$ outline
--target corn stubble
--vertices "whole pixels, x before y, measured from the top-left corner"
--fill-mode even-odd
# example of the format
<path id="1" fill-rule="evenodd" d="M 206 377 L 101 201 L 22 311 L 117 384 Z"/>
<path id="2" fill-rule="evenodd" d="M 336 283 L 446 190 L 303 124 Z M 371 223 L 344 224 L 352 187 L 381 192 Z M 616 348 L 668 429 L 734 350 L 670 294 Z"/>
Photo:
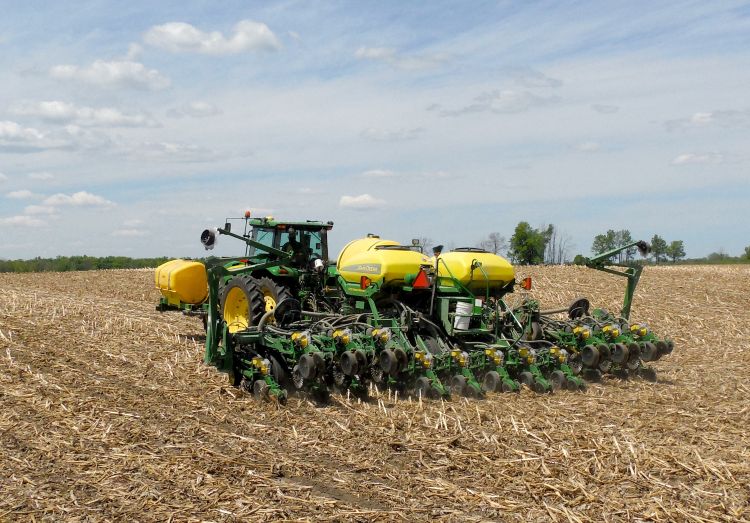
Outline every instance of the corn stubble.
<path id="1" fill-rule="evenodd" d="M 415 401 L 373 389 L 368 402 L 337 395 L 323 408 L 302 397 L 291 397 L 286 407 L 260 402 L 227 384 L 226 376 L 202 364 L 202 327 L 199 319 L 155 312 L 151 271 L 111 271 L 0 276 L 0 520 L 127 520 L 150 521 L 344 520 L 551 521 L 750 521 L 750 350 L 748 346 L 750 267 L 648 267 L 634 299 L 632 317 L 675 339 L 675 352 L 656 364 L 659 382 L 605 380 L 583 393 L 489 395 L 487 400 Z M 588 296 L 594 306 L 620 310 L 621 280 L 580 267 L 519 268 L 519 276 L 533 276 L 535 296 L 546 306 L 565 305 L 578 296 Z"/>

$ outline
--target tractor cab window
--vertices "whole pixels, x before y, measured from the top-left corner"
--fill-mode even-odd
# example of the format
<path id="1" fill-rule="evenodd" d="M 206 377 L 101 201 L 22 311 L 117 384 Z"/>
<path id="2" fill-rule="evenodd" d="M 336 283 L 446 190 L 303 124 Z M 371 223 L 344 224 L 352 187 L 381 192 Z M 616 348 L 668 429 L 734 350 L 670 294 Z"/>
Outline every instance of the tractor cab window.
<path id="1" fill-rule="evenodd" d="M 296 265 L 303 265 L 316 258 L 326 259 L 327 253 L 324 247 L 325 245 L 324 232 L 303 229 L 295 231 L 291 238 L 288 232 L 284 231 L 279 234 L 279 248 L 284 251 L 294 254 L 293 260 Z"/>
<path id="2" fill-rule="evenodd" d="M 256 227 L 254 227 L 252 233 L 252 239 L 268 247 L 275 247 L 274 243 L 275 229 L 267 229 Z M 256 248 L 252 246 L 248 246 L 247 256 L 252 257 L 256 255 L 263 255 L 267 254 L 258 248 L 256 253 Z"/>

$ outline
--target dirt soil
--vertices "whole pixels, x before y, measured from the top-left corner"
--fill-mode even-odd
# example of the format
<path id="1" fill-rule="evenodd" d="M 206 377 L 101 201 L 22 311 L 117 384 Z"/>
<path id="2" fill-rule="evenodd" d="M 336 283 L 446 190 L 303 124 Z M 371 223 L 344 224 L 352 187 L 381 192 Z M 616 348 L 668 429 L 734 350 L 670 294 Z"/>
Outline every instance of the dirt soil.
<path id="1" fill-rule="evenodd" d="M 750 267 L 646 268 L 633 307 L 633 318 L 676 340 L 674 353 L 655 364 L 659 382 L 606 380 L 583 393 L 493 395 L 485 400 L 413 401 L 378 392 L 368 404 L 338 396 L 323 408 L 303 398 L 291 398 L 286 407 L 260 402 L 229 386 L 226 377 L 202 363 L 202 326 L 199 319 L 155 311 L 157 296 L 150 270 L 0 275 L 0 521 L 207 521 L 298 520 L 382 521 L 395 520 L 496 521 L 750 521 L 750 347 Z M 588 296 L 594 305 L 618 311 L 624 285 L 623 280 L 579 267 L 518 269 L 517 273 L 534 277 L 534 294 L 547 309 L 568 303 L 577 296 Z"/>

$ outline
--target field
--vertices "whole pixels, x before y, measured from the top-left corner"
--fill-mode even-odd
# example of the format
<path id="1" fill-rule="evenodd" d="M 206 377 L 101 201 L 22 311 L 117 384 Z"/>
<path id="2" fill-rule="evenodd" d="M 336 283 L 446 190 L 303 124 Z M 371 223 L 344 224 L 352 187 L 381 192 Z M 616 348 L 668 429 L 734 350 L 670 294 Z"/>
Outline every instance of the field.
<path id="1" fill-rule="evenodd" d="M 750 521 L 750 267 L 647 267 L 634 302 L 633 316 L 676 340 L 673 354 L 656 363 L 659 382 L 606 380 L 583 393 L 494 395 L 482 401 L 419 402 L 378 393 L 367 404 L 337 396 L 329 406 L 319 407 L 302 398 L 291 398 L 286 407 L 260 403 L 228 386 L 225 376 L 202 364 L 202 326 L 198 319 L 154 311 L 157 297 L 150 270 L 0 275 L 0 520 L 97 521 L 397 520 L 496 521 Z M 518 274 L 534 276 L 534 294 L 547 307 L 565 305 L 576 296 L 588 296 L 594 305 L 618 310 L 624 281 L 579 267 L 519 268 Z"/>

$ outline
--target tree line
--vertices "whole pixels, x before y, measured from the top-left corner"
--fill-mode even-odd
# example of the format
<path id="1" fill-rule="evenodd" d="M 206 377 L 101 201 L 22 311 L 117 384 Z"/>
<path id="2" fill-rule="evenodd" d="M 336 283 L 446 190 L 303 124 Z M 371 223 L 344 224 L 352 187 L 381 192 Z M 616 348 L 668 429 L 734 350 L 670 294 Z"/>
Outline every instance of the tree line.
<path id="1" fill-rule="evenodd" d="M 155 267 L 169 260 L 167 257 L 147 258 L 133 258 L 121 256 L 93 257 L 85 256 L 60 256 L 53 258 L 43 258 L 39 257 L 27 260 L 0 260 L 0 273 L 5 272 L 60 272 L 111 269 L 126 269 Z"/>

